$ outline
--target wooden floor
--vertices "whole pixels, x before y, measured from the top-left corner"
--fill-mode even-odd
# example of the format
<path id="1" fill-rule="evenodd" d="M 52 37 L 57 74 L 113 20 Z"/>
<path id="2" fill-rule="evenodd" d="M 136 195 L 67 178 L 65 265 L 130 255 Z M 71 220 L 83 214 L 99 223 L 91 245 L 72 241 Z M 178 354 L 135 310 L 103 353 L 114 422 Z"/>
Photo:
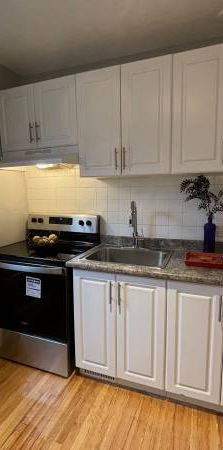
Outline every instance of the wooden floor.
<path id="1" fill-rule="evenodd" d="M 68 380 L 33 369 L 0 360 L 0 449 L 51 449 L 55 450 L 64 449 L 82 449 L 86 450 L 109 449 L 184 450 L 214 450 L 223 449 L 223 416 L 190 408 L 124 389 L 105 384 L 79 376 L 73 376 Z"/>

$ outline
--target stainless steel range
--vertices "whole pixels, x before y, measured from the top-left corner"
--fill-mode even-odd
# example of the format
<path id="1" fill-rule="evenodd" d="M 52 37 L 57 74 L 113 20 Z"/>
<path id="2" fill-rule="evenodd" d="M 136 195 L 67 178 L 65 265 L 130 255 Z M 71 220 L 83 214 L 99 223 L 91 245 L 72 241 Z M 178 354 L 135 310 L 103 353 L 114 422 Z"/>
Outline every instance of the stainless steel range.
<path id="1" fill-rule="evenodd" d="M 100 225 L 99 216 L 91 215 L 81 215 L 49 216 L 39 214 L 28 216 L 27 240 L 0 248 L 0 284 L 1 290 L 0 313 L 0 357 L 8 359 L 67 377 L 74 369 L 75 358 L 72 299 L 72 271 L 65 266 L 67 261 L 100 243 Z"/>

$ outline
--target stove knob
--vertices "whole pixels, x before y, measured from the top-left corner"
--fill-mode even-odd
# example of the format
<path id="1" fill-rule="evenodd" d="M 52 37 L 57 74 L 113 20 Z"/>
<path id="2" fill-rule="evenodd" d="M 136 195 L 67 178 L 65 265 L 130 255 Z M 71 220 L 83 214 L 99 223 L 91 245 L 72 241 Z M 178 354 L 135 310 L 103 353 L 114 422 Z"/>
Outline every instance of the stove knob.
<path id="1" fill-rule="evenodd" d="M 92 224 L 93 223 L 89 220 L 87 220 L 86 223 L 87 226 L 91 226 Z"/>
<path id="2" fill-rule="evenodd" d="M 83 220 L 79 220 L 79 224 L 80 226 L 84 226 L 84 221 Z"/>

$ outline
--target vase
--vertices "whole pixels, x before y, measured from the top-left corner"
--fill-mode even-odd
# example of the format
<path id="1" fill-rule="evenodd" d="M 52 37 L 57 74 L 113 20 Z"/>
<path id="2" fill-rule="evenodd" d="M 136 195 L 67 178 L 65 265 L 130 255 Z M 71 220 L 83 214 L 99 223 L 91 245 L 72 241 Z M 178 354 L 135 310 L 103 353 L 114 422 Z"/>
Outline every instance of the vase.
<path id="1" fill-rule="evenodd" d="M 208 215 L 208 221 L 204 226 L 204 240 L 203 251 L 206 252 L 215 252 L 215 240 L 216 230 L 216 226 L 212 221 L 213 218 L 211 214 L 209 217 Z"/>

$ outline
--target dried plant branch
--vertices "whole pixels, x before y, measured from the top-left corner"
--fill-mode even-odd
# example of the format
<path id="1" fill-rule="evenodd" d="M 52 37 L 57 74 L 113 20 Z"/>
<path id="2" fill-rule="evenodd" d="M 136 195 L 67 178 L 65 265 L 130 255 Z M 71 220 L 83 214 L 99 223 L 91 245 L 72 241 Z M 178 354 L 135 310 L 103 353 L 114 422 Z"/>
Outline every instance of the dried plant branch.
<path id="1" fill-rule="evenodd" d="M 206 212 L 208 217 L 213 218 L 214 214 L 218 212 L 223 212 L 223 190 L 221 190 L 216 194 L 210 191 L 210 182 L 208 178 L 203 175 L 200 175 L 195 178 L 186 179 L 182 181 L 181 186 L 181 192 L 183 192 L 187 195 L 185 201 L 195 200 L 199 200 L 198 207 L 199 210 L 204 209 Z"/>

